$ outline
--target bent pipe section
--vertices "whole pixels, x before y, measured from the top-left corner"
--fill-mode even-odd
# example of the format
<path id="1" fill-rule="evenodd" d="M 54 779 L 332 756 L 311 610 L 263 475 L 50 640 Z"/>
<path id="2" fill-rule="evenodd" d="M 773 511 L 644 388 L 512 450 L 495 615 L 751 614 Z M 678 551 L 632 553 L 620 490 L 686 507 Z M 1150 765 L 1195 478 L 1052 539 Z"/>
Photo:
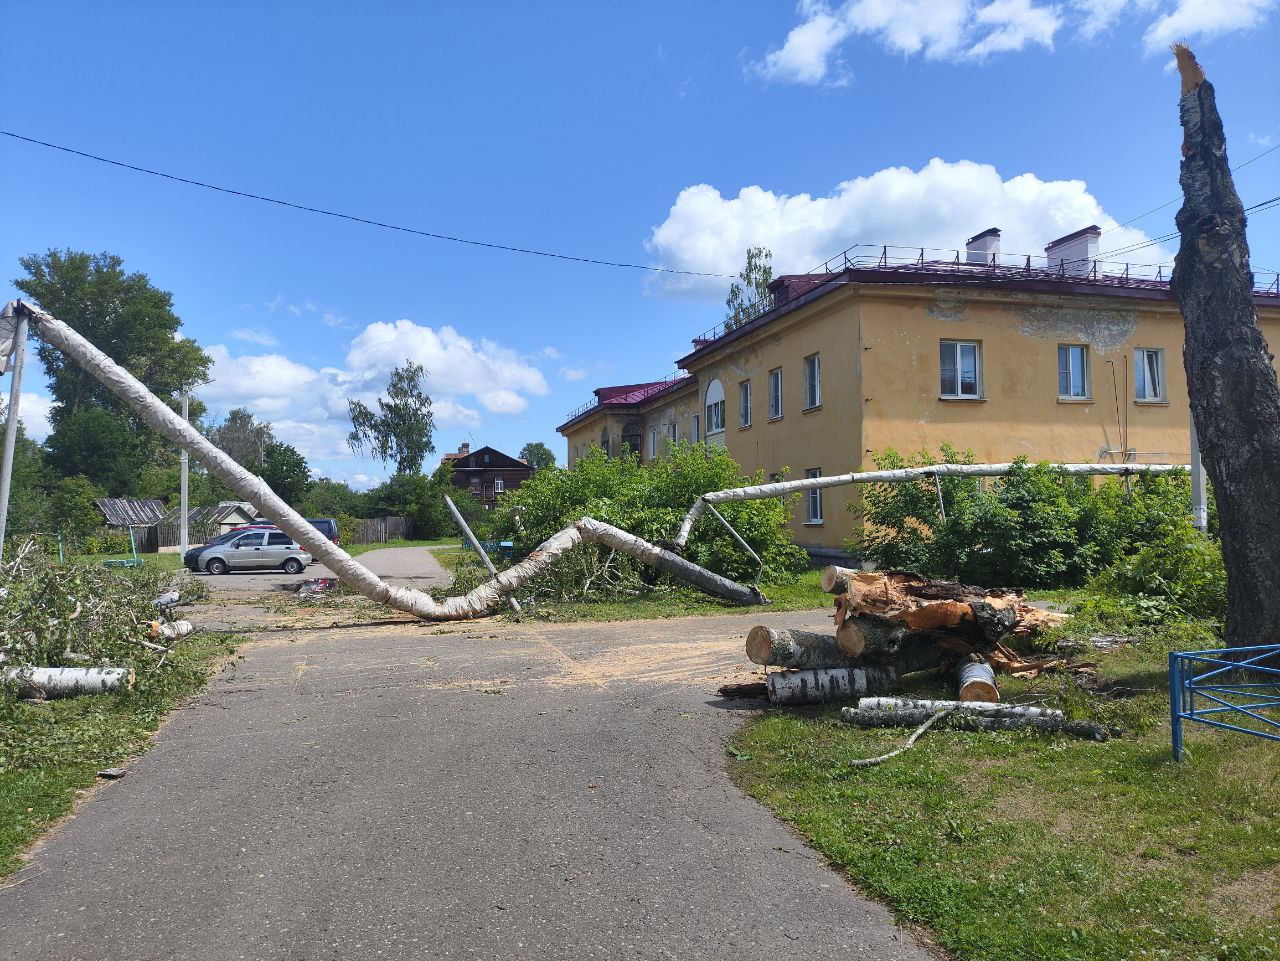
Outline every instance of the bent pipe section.
<path id="1" fill-rule="evenodd" d="M 590 518 L 581 519 L 545 541 L 522 562 L 502 572 L 465 595 L 438 601 L 423 591 L 389 585 L 320 533 L 278 496 L 265 481 L 250 472 L 200 434 L 128 372 L 59 319 L 19 299 L 12 308 L 26 314 L 36 335 L 68 356 L 134 410 L 144 422 L 174 444 L 188 451 L 198 462 L 325 564 L 341 581 L 372 600 L 426 620 L 458 620 L 480 616 L 553 563 L 560 556 L 583 542 L 604 544 L 687 581 L 705 591 L 740 604 L 759 604 L 765 601 L 759 591 L 723 577 L 615 527 Z"/>

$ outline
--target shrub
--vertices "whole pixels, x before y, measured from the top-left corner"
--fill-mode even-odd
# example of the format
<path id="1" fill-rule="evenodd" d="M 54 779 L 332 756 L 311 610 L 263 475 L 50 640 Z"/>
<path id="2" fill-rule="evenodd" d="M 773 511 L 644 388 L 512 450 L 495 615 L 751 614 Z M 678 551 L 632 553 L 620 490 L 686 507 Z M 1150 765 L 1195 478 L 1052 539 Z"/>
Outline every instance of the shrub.
<path id="1" fill-rule="evenodd" d="M 1078 586 L 1107 566 L 1153 542 L 1172 521 L 1189 514 L 1190 496 L 1186 474 L 1140 475 L 1129 482 L 1113 478 L 1098 484 L 1093 478 L 1070 476 L 1045 463 L 1032 465 L 1022 459 L 1003 478 L 941 478 L 946 520 L 940 513 L 933 479 L 908 483 L 870 485 L 849 508 L 859 514 L 860 530 L 846 546 L 851 552 L 884 568 L 906 568 L 928 575 L 988 584 L 1003 583 L 1036 587 Z M 973 456 L 943 444 L 938 458 L 925 451 L 906 459 L 889 449 L 874 460 L 881 470 L 946 463 L 973 463 Z"/>
<path id="2" fill-rule="evenodd" d="M 1091 581 L 1090 587 L 1097 591 L 1127 595 L 1148 606 L 1156 614 L 1161 603 L 1185 616 L 1209 619 L 1225 619 L 1227 600 L 1226 575 L 1220 546 L 1212 538 L 1197 530 L 1184 518 L 1176 518 L 1166 524 L 1148 544 L 1130 556 L 1122 557 Z"/>
<path id="3" fill-rule="evenodd" d="M 81 544 L 82 553 L 92 555 L 108 555 L 129 554 L 132 548 L 128 532 L 108 529 L 105 528 L 96 533 L 85 537 Z"/>
<path id="4" fill-rule="evenodd" d="M 658 545 L 674 536 L 690 506 L 702 493 L 764 481 L 763 472 L 747 478 L 725 449 L 684 443 L 672 445 L 667 456 L 642 466 L 635 452 L 610 458 L 597 448 L 578 460 L 572 470 L 547 466 L 502 497 L 494 519 L 495 533 L 515 539 L 518 555 L 525 555 L 543 541 L 585 515 L 609 523 Z M 718 508 L 764 561 L 764 581 L 788 581 L 807 566 L 807 554 L 795 545 L 787 528 L 791 515 L 791 504 L 781 499 L 727 503 Z M 753 580 L 757 566 L 714 518 L 707 513 L 697 524 L 683 553 L 689 560 L 736 580 Z M 662 581 L 651 569 L 615 556 L 606 548 L 584 548 L 573 561 L 559 563 L 556 568 L 570 571 L 578 587 L 593 574 L 623 586 Z M 516 531 L 510 517 L 511 508 L 519 508 L 523 531 Z"/>

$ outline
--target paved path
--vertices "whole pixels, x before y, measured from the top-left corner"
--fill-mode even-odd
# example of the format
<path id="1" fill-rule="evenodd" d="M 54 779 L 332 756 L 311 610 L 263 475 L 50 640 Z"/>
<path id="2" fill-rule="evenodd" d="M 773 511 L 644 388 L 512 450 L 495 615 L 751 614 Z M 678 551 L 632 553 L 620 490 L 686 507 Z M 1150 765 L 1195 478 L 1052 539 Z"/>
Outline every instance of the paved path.
<path id="1" fill-rule="evenodd" d="M 862 898 L 764 809 L 735 788 L 725 773 L 724 741 L 755 708 L 717 698 L 715 688 L 744 671 L 740 640 L 750 623 L 830 625 L 822 614 L 760 614 L 601 625 L 413 625 L 274 636 L 248 644 L 241 660 L 165 726 L 151 751 L 86 803 L 0 894 L 0 958 L 110 961 L 345 958 L 644 959 L 926 959 L 934 956 L 893 924 L 884 909 Z"/>
<path id="2" fill-rule="evenodd" d="M 396 585 L 423 588 L 449 585 L 452 581 L 452 575 L 444 569 L 426 546 L 377 549 L 358 555 L 357 559 L 375 573 Z M 301 575 L 290 575 L 277 571 L 240 571 L 217 576 L 205 574 L 196 575 L 214 591 L 260 591 L 271 590 L 282 584 L 313 578 L 333 576 L 331 571 L 319 563 L 313 563 Z"/>

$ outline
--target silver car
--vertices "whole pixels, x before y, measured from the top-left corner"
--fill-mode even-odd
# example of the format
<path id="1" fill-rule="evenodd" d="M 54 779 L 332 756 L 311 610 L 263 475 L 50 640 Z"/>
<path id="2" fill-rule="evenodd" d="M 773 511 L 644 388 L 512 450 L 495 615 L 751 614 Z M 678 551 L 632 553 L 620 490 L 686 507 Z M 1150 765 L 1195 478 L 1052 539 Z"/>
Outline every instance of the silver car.
<path id="1" fill-rule="evenodd" d="M 279 569 L 289 574 L 300 574 L 314 559 L 286 534 L 278 530 L 257 529 L 244 532 L 238 536 L 192 549 L 183 557 L 184 565 L 192 571 L 204 571 L 210 574 L 223 574 L 233 570 Z"/>

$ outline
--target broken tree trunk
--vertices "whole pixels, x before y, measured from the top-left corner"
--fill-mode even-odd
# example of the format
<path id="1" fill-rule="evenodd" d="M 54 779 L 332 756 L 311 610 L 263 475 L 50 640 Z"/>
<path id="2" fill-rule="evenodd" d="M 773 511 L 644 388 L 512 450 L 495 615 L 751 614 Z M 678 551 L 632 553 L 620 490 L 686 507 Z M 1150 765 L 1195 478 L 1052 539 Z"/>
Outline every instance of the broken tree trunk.
<path id="1" fill-rule="evenodd" d="M 1188 47 L 1180 44 L 1174 48 L 1181 80 L 1180 119 L 1184 132 L 1180 181 L 1185 200 L 1175 219 L 1181 238 L 1171 282 L 1185 322 L 1184 360 L 1191 411 L 1205 465 L 1214 489 L 1228 588 L 1226 639 L 1231 647 L 1272 643 L 1280 636 L 1280 462 L 1280 392 L 1269 349 L 1257 322 L 1244 210 L 1235 188 L 1226 153 L 1225 134 L 1214 91 Z"/>
<path id="2" fill-rule="evenodd" d="M 346 584 L 372 600 L 427 620 L 455 620 L 479 617 L 551 566 L 559 557 L 583 543 L 603 544 L 703 590 L 738 604 L 761 604 L 765 598 L 756 588 L 739 584 L 611 525 L 585 517 L 544 541 L 523 561 L 500 573 L 465 595 L 437 601 L 429 594 L 412 588 L 390 586 L 332 542 L 281 499 L 263 479 L 251 473 L 210 442 L 147 389 L 141 382 L 66 324 L 34 306 L 18 301 L 5 305 L 3 317 L 6 321 L 18 314 L 26 316 L 36 336 L 62 352 L 135 411 L 143 422 L 197 459 L 210 472 L 287 533 Z"/>
<path id="3" fill-rule="evenodd" d="M 1010 705 L 992 702 L 964 702 L 952 700 L 915 699 L 892 697 L 865 697 L 860 700 L 857 710 L 886 712 L 891 711 L 921 711 L 930 713 L 945 710 L 961 709 L 972 712 L 1007 717 L 1022 716 L 1063 718 L 1062 710 L 1032 706 Z"/>
<path id="4" fill-rule="evenodd" d="M 961 664 L 958 670 L 959 698 L 960 702 L 977 702 L 990 703 L 999 701 L 999 692 L 996 686 L 994 672 L 991 666 L 984 660 L 969 660 Z"/>
<path id="5" fill-rule="evenodd" d="M 1100 741 L 1107 740 L 1111 733 L 1109 729 L 1099 724 L 1085 721 L 1068 721 L 1060 717 L 1029 716 L 1020 714 L 1001 715 L 991 712 L 966 711 L 962 705 L 945 719 L 945 726 L 964 730 L 995 731 L 1029 729 L 1044 733 L 1060 733 Z M 938 713 L 934 710 L 926 709 L 882 711 L 847 707 L 840 712 L 846 722 L 866 728 L 913 727 L 923 724 Z"/>
<path id="6" fill-rule="evenodd" d="M 748 658 L 756 664 L 794 669 L 835 668 L 858 666 L 857 660 L 838 645 L 836 637 L 828 634 L 799 630 L 776 629 L 758 624 L 749 631 L 746 640 L 746 651 Z"/>
<path id="7" fill-rule="evenodd" d="M 2 676 L 4 683 L 15 685 L 20 696 L 52 699 L 83 694 L 94 694 L 115 690 L 132 688 L 135 677 L 133 669 L 124 668 L 36 667 L 4 668 Z"/>
<path id="8" fill-rule="evenodd" d="M 891 665 L 870 667 L 783 671 L 770 673 L 767 678 L 769 700 L 776 704 L 813 704 L 849 699 L 867 694 L 889 693 L 899 687 L 899 674 Z"/>

